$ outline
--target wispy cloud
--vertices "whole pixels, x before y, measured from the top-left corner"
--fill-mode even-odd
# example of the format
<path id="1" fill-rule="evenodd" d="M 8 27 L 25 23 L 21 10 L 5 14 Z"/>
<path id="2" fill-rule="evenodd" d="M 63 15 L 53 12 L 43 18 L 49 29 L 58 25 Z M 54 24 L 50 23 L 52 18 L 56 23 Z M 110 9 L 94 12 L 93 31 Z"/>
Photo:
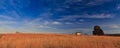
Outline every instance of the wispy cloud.
<path id="1" fill-rule="evenodd" d="M 0 24 L 5 25 L 14 24 L 18 22 L 14 21 L 0 21 Z"/>
<path id="2" fill-rule="evenodd" d="M 120 4 L 115 8 L 118 10 L 120 10 Z"/>
<path id="3" fill-rule="evenodd" d="M 93 5 L 91 6 L 97 5 L 101 5 L 101 4 L 113 1 L 114 0 L 91 0 L 91 1 L 86 4 L 86 5 L 90 6 Z"/>
<path id="4" fill-rule="evenodd" d="M 67 3 L 71 4 L 79 2 L 82 2 L 84 0 L 67 0 L 63 3 Z"/>
<path id="5" fill-rule="evenodd" d="M 50 17 L 54 14 L 50 12 L 45 12 L 40 14 L 39 13 L 38 17 L 41 17 L 48 18 Z"/>
<path id="6" fill-rule="evenodd" d="M 98 18 L 98 19 L 104 19 L 104 18 L 113 18 L 114 16 L 113 14 L 94 14 L 94 15 L 87 15 L 83 17 L 83 18 Z M 82 18 L 82 17 L 81 17 Z"/>
<path id="7" fill-rule="evenodd" d="M 13 5 L 13 8 L 18 9 L 26 7 L 28 7 L 30 3 L 29 0 L 10 0 L 10 2 L 9 2 L 12 7 Z"/>
<path id="8" fill-rule="evenodd" d="M 0 15 L 1 16 L 1 18 L 8 18 L 8 19 L 12 19 L 12 18 L 19 18 L 21 16 L 19 14 L 20 11 L 19 11 L 19 7 L 16 6 L 14 5 L 19 5 L 19 4 L 16 4 L 16 2 L 20 2 L 20 4 L 22 4 L 21 1 L 17 1 L 15 2 L 15 0 L 9 0 L 9 1 L 6 1 L 6 0 L 0 1 L 0 9 L 3 10 L 3 13 Z M 27 4 L 27 3 L 26 3 Z M 25 5 L 25 4 L 24 5 Z M 23 6 L 23 5 L 22 5 Z M 4 17 L 3 17 L 4 16 Z"/>
<path id="9" fill-rule="evenodd" d="M 70 25 L 75 23 L 70 22 L 65 22 L 64 24 Z"/>
<path id="10" fill-rule="evenodd" d="M 58 29 L 54 27 L 51 27 L 51 25 L 58 25 L 60 23 L 56 21 L 41 21 L 41 19 L 40 18 L 36 18 L 37 19 L 31 20 L 29 21 L 29 20 L 25 20 L 23 21 L 25 23 L 17 29 L 19 31 L 24 31 L 24 32 L 41 32 L 42 33 L 42 32 L 48 32 L 51 33 L 54 32 L 55 33 L 56 32 L 56 33 L 60 33 L 63 30 Z M 41 21 L 41 22 L 40 21 Z M 47 30 L 46 30 L 47 29 Z"/>
<path id="11" fill-rule="evenodd" d="M 15 21 L 20 20 L 20 16 L 21 17 L 18 13 L 17 11 L 8 11 L 5 13 L 0 15 L 0 18 L 3 20 L 17 20 Z"/>
<path id="12" fill-rule="evenodd" d="M 2 1 L 0 1 L 0 9 L 6 10 L 4 9 L 6 9 L 5 2 L 4 0 Z"/>
<path id="13" fill-rule="evenodd" d="M 105 25 L 100 25 L 106 28 L 118 29 L 120 28 L 120 25 L 114 24 L 103 24 Z"/>
<path id="14" fill-rule="evenodd" d="M 77 19 L 82 18 L 95 19 L 101 19 L 110 18 L 114 18 L 114 15 L 112 14 L 95 14 L 91 15 L 86 14 L 82 15 L 70 15 L 64 16 L 60 19 L 57 20 L 63 21 L 68 20 L 68 21 L 72 20 L 73 21 Z M 79 20 L 82 21 L 84 20 Z"/>
<path id="15" fill-rule="evenodd" d="M 51 25 L 61 25 L 63 23 L 56 21 L 55 21 L 43 20 L 45 21 L 41 20 L 41 18 L 37 18 L 31 21 L 25 21 L 25 24 L 31 26 L 39 28 L 52 28 Z"/>
<path id="16" fill-rule="evenodd" d="M 25 25 L 35 28 L 51 28 L 49 26 L 50 22 L 48 21 L 42 21 L 41 18 L 37 18 L 35 19 L 30 21 L 26 20 L 24 21 L 25 23 Z"/>
<path id="17" fill-rule="evenodd" d="M 57 25 L 63 24 L 57 21 L 53 21 L 55 22 L 52 22 L 52 24 Z"/>
<path id="18" fill-rule="evenodd" d="M 6 21 L 0 21 L 0 27 L 1 25 L 0 29 L 0 33 L 10 33 L 11 31 L 11 33 L 16 31 L 18 29 L 11 25 L 16 25 L 20 24 L 16 21 L 4 20 Z"/>
<path id="19" fill-rule="evenodd" d="M 11 12 L 11 16 L 13 16 L 15 18 L 20 18 L 20 16 L 19 12 L 15 11 L 13 11 Z"/>
<path id="20" fill-rule="evenodd" d="M 4 15 L 0 15 L 0 18 L 4 19 L 8 19 L 9 20 L 10 19 L 14 19 L 12 17 Z"/>

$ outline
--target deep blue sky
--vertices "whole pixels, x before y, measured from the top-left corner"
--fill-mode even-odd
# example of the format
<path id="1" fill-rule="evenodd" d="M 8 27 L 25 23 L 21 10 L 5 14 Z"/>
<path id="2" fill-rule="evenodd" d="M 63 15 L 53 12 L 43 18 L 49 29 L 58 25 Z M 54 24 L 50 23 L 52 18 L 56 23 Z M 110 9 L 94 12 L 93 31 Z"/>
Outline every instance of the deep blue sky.
<path id="1" fill-rule="evenodd" d="M 30 32 L 49 33 L 72 33 L 77 32 L 79 31 L 84 33 L 91 34 L 94 26 L 97 25 L 101 26 L 105 33 L 120 33 L 120 20 L 119 22 L 120 14 L 120 0 L 3 0 L 1 1 L 0 2 L 0 33 L 7 33 L 14 32 L 16 31 L 29 33 Z"/>

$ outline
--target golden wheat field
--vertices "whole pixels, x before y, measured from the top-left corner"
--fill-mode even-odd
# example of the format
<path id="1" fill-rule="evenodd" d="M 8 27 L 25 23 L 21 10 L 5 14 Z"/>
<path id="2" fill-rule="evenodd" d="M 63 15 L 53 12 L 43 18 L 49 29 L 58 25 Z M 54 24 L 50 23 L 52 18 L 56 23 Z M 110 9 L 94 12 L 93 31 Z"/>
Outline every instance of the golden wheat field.
<path id="1" fill-rule="evenodd" d="M 0 48 L 120 48 L 120 37 L 108 36 L 86 36 L 84 35 L 80 36 L 65 34 L 1 34 L 0 37 Z"/>

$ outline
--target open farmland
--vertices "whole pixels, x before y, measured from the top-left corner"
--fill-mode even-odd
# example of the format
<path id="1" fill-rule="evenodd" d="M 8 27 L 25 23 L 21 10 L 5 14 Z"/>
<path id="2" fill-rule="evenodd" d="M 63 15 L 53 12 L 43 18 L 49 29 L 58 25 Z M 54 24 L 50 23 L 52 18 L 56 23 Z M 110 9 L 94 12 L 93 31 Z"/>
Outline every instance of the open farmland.
<path id="1" fill-rule="evenodd" d="M 63 34 L 1 34 L 0 37 L 0 48 L 120 48 L 120 37 L 108 36 L 82 36 L 84 35 L 80 36 L 73 35 Z"/>

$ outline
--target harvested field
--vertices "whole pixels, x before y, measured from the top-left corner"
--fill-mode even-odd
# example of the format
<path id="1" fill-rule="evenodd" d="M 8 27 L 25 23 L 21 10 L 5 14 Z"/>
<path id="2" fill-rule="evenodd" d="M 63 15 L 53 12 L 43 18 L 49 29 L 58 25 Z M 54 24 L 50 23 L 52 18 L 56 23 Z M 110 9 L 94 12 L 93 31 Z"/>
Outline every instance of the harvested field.
<path id="1" fill-rule="evenodd" d="M 1 34 L 0 37 L 0 48 L 120 48 L 120 38 L 118 35 L 117 37 L 111 36 L 82 36 L 84 35 L 80 36 L 73 35 L 63 34 Z"/>

